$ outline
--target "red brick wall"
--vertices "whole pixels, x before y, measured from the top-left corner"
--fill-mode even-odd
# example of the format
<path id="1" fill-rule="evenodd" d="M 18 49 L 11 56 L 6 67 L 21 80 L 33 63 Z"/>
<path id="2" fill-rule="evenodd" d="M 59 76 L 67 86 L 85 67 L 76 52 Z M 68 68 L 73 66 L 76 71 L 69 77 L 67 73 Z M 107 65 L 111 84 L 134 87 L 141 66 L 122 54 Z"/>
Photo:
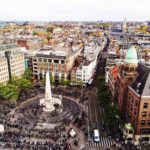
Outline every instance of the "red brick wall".
<path id="1" fill-rule="evenodd" d="M 29 49 L 28 44 L 27 46 L 27 41 L 25 40 L 18 40 L 17 42 L 19 46 L 24 47 L 27 49 Z"/>
<path id="2" fill-rule="evenodd" d="M 128 88 L 128 92 L 127 103 L 127 118 L 134 126 L 136 132 L 138 120 L 139 109 L 140 103 L 140 96 L 136 95 L 130 88 Z"/>
<path id="3" fill-rule="evenodd" d="M 148 98 L 143 98 L 141 99 L 139 108 L 138 121 L 136 133 L 139 134 L 140 134 L 140 130 L 143 129 L 149 128 L 150 130 L 150 125 L 148 125 L 148 120 L 150 120 L 150 97 Z M 147 113 L 146 117 L 142 117 L 142 112 L 144 111 L 148 112 Z M 144 108 L 143 109 L 144 103 L 148 103 L 148 108 Z M 146 121 L 145 125 L 141 125 L 141 120 L 145 120 Z"/>

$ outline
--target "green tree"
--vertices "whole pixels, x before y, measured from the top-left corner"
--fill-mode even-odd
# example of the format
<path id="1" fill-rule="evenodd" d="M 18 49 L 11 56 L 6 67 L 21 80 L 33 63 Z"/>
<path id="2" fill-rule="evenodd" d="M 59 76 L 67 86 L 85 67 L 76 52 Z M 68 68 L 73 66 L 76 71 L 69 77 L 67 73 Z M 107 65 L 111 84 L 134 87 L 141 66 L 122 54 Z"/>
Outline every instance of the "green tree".
<path id="1" fill-rule="evenodd" d="M 4 84 L 0 83 L 0 97 L 3 98 L 4 86 Z"/>
<path id="2" fill-rule="evenodd" d="M 4 99 L 9 100 L 7 99 L 12 100 L 17 100 L 19 95 L 22 91 L 25 91 L 31 88 L 32 88 L 32 84 L 31 81 L 23 77 L 21 78 L 19 78 L 15 76 L 13 76 L 11 82 L 9 81 L 6 85 L 0 84 L 0 97 L 2 97 Z"/>
<path id="3" fill-rule="evenodd" d="M 53 33 L 53 27 L 47 27 L 46 30 L 46 32 Z"/>
<path id="4" fill-rule="evenodd" d="M 37 35 L 39 34 L 35 31 L 33 31 L 33 35 Z"/>
<path id="5" fill-rule="evenodd" d="M 105 110 L 104 121 L 111 127 L 116 127 L 117 123 L 117 117 L 115 117 L 119 115 L 119 112 L 117 106 L 115 105 L 112 106 L 112 104 L 110 104 L 108 105 L 107 106 Z"/>
<path id="6" fill-rule="evenodd" d="M 78 81 L 77 80 L 76 85 L 81 88 L 83 86 L 83 82 L 82 81 Z"/>
<path id="7" fill-rule="evenodd" d="M 20 78 L 22 79 L 19 79 L 19 86 L 18 87 L 22 90 L 27 90 L 32 88 L 32 85 L 31 81 L 24 78 Z"/>
<path id="8" fill-rule="evenodd" d="M 102 101 L 103 106 L 106 107 L 110 102 L 110 94 L 106 91 L 101 92 L 99 95 L 99 99 L 101 103 Z"/>
<path id="9" fill-rule="evenodd" d="M 69 86 L 70 85 L 70 81 L 68 80 L 63 79 L 65 78 L 61 78 L 60 83 L 62 85 Z"/>
<path id="10" fill-rule="evenodd" d="M 33 76 L 32 71 L 31 69 L 26 69 L 24 73 L 23 78 L 30 80 L 32 80 Z"/>
<path id="11" fill-rule="evenodd" d="M 55 82 L 55 79 L 52 75 L 51 73 L 50 77 L 50 81 L 53 86 Z"/>
<path id="12" fill-rule="evenodd" d="M 47 40 L 49 41 L 53 38 L 50 36 L 51 35 L 47 36 Z"/>
<path id="13" fill-rule="evenodd" d="M 3 90 L 0 89 L 0 94 L 2 98 L 8 100 L 9 99 L 13 100 L 17 100 L 17 99 L 19 95 L 19 89 L 16 85 L 10 84 L 5 85 L 3 86 Z"/>
<path id="14" fill-rule="evenodd" d="M 99 75 L 101 76 L 98 76 L 96 84 L 97 88 L 101 88 L 99 87 L 104 86 L 105 82 L 105 76 Z"/>
<path id="15" fill-rule="evenodd" d="M 67 86 L 71 85 L 70 84 L 70 81 L 68 80 L 64 80 L 63 84 Z"/>

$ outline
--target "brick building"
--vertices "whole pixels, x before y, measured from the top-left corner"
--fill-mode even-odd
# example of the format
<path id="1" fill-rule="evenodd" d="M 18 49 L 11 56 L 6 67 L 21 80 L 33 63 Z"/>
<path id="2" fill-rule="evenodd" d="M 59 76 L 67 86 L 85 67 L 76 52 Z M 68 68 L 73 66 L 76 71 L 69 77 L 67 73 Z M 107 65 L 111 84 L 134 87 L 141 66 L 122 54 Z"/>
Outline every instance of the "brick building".
<path id="1" fill-rule="evenodd" d="M 113 100 L 116 98 L 116 84 L 118 72 L 118 68 L 119 70 L 118 66 L 116 66 L 114 67 L 108 71 L 108 86 L 112 96 Z"/>
<path id="2" fill-rule="evenodd" d="M 150 141 L 150 66 L 143 64 L 139 63 L 137 69 L 138 75 L 136 79 L 128 88 L 127 108 L 126 113 L 126 117 L 127 119 L 133 126 L 134 127 L 135 141 L 140 141 L 144 140 L 146 141 Z"/>
<path id="3" fill-rule="evenodd" d="M 131 85 L 137 75 L 137 64 L 138 66 L 137 54 L 136 50 L 133 46 L 131 47 L 127 50 L 126 55 L 124 61 L 124 63 L 119 66 L 119 72 L 117 77 L 116 88 L 116 92 L 118 105 L 119 111 L 121 115 L 122 118 L 125 118 L 126 112 L 127 100 L 128 86 Z"/>
<path id="4" fill-rule="evenodd" d="M 17 42 L 17 43 L 20 47 L 24 47 L 28 50 L 37 50 L 41 49 L 42 45 L 42 41 L 37 39 L 29 39 L 31 40 L 23 39 L 19 39 Z"/>

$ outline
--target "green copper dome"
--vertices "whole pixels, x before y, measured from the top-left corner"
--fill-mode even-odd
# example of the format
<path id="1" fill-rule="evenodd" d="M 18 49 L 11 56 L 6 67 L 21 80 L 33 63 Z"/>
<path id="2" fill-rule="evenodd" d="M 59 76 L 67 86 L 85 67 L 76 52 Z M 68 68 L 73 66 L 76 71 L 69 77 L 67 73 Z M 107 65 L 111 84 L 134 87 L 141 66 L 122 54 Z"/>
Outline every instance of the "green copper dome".
<path id="1" fill-rule="evenodd" d="M 137 64 L 138 62 L 137 56 L 137 52 L 134 46 L 133 46 L 131 47 L 130 47 L 127 51 L 124 61 L 125 63 L 130 64 Z"/>
<path id="2" fill-rule="evenodd" d="M 133 130 L 133 127 L 131 123 L 127 123 L 126 125 L 125 123 L 125 128 L 129 130 Z"/>

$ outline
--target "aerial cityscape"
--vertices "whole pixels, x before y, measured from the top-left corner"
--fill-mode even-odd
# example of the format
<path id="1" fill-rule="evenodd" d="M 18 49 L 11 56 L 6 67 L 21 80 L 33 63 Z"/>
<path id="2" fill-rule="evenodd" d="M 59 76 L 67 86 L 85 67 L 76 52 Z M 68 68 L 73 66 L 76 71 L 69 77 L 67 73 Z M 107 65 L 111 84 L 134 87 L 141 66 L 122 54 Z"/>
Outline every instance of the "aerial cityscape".
<path id="1" fill-rule="evenodd" d="M 147 0 L 112 0 L 92 0 L 45 0 L 41 1 L 31 0 L 12 0 L 14 1 L 4 0 L 0 6 L 0 150 L 150 150 L 150 15 L 150 2 Z"/>

